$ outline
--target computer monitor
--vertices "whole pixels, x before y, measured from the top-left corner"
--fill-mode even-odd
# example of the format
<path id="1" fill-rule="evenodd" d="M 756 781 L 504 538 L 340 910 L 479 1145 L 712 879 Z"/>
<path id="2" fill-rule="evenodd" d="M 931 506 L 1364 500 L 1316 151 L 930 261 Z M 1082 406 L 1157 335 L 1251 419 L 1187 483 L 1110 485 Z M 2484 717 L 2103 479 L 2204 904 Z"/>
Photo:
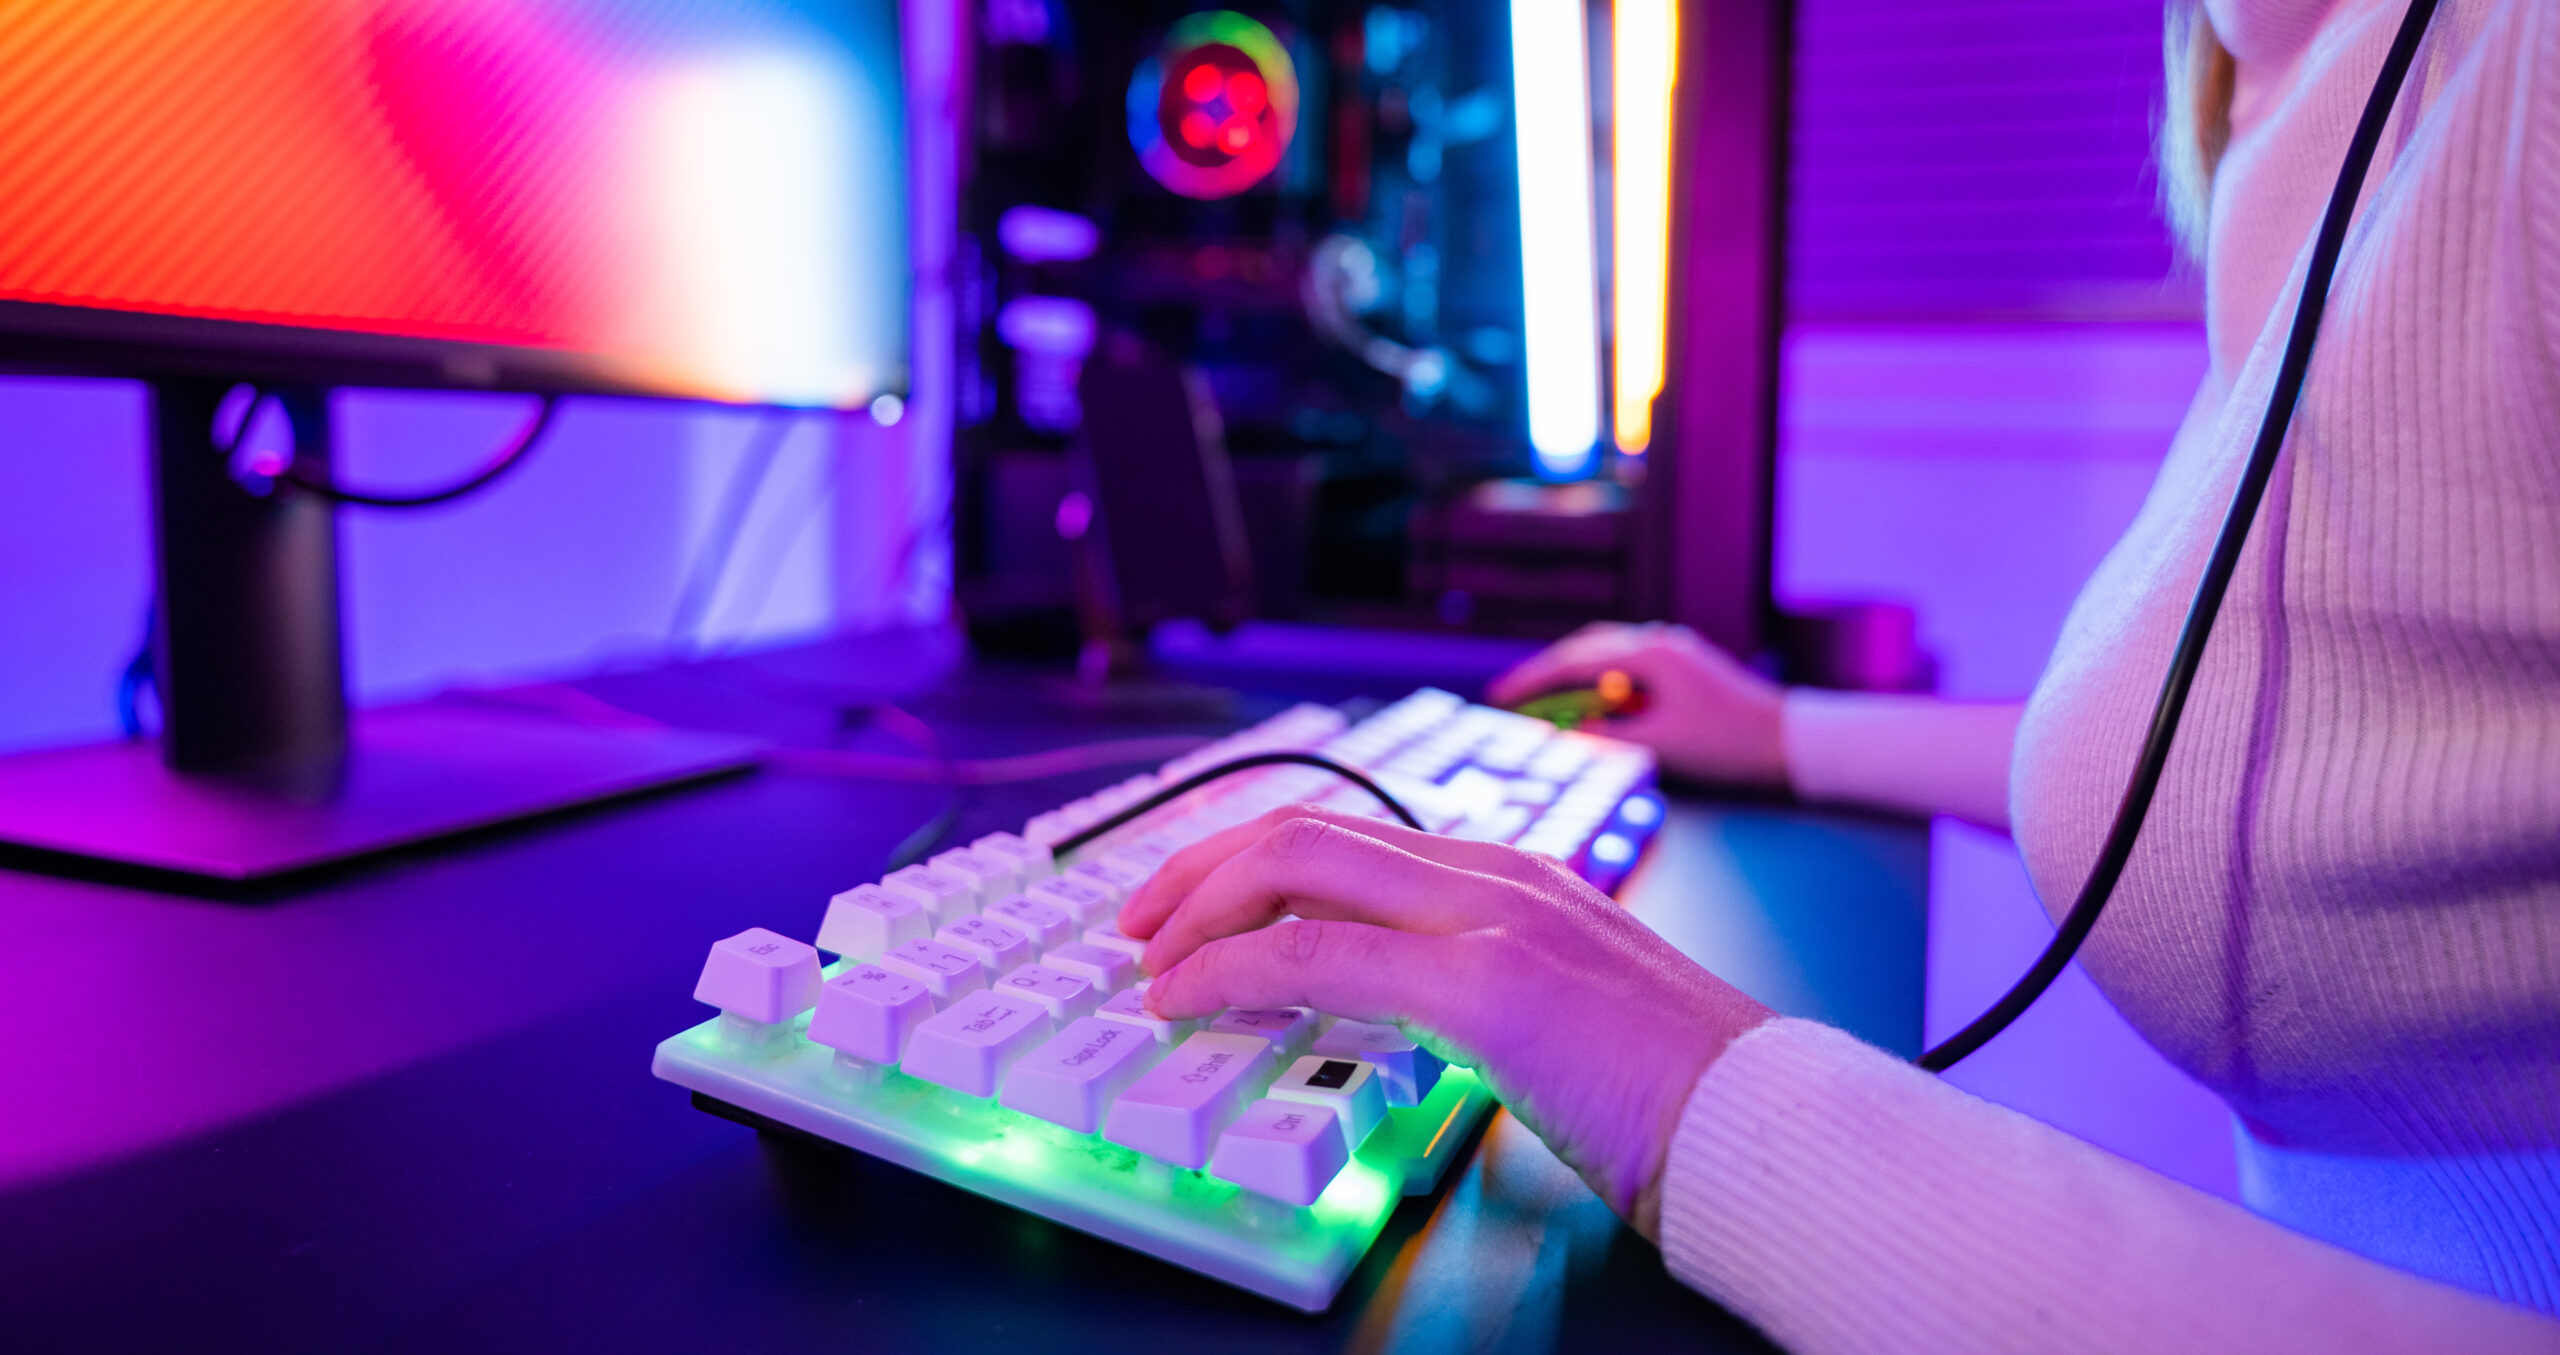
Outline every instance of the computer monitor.
<path id="1" fill-rule="evenodd" d="M 166 0 L 144 5 L 40 0 L 14 7 L 0 51 L 0 369 L 143 379 L 150 386 L 162 737 L 149 771 L 129 746 L 25 755 L 0 762 L 0 842 L 236 878 L 299 866 L 736 763 L 734 746 L 540 732 L 527 744 L 502 731 L 348 717 L 343 694 L 333 504 L 291 484 L 245 485 L 220 454 L 242 383 L 276 399 L 290 418 L 297 471 L 326 473 L 329 385 L 627 395 L 851 410 L 906 393 L 909 373 L 905 107 L 898 0 Z"/>

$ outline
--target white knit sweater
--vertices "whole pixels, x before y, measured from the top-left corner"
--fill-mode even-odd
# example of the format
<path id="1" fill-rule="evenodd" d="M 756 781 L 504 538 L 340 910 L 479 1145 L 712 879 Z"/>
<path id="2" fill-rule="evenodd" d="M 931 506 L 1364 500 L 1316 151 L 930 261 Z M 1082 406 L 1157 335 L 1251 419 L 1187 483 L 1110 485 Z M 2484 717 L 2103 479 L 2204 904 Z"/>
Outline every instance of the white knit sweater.
<path id="1" fill-rule="evenodd" d="M 2339 271 L 2295 429 L 2221 617 L 2141 844 L 2082 962 L 2145 1037 L 2236 1109 L 2250 1214 L 1967 1095 L 1831 1030 L 1778 1021 L 1740 1040 L 1699 1080 L 1673 1146 L 1665 1189 L 1663 1250 L 1674 1272 L 1798 1350 L 2560 1348 L 2560 1328 L 2526 1311 L 2560 1312 L 2560 360 L 2560 0 L 2445 0 L 2384 143 Z M 2214 366 L 2140 516 L 2085 589 L 2017 736 L 2009 815 L 2041 895 L 2057 913 L 2075 894 L 2111 817 L 2194 585 L 2265 406 L 2315 225 L 2404 0 L 2230 0 L 2208 6 L 2241 65 L 2234 141 L 2216 179 L 2207 284 Z M 1794 726 L 1824 712 L 1790 705 L 1790 754 L 1840 743 Z"/>

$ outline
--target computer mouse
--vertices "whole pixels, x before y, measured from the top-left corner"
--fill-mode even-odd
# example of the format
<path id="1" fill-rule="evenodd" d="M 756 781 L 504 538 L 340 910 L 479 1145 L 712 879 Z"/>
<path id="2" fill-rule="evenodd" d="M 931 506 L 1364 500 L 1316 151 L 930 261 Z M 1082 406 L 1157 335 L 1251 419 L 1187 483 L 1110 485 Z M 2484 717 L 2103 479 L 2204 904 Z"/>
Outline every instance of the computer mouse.
<path id="1" fill-rule="evenodd" d="M 1624 670 L 1605 670 L 1590 686 L 1559 689 L 1519 702 L 1510 709 L 1548 721 L 1569 732 L 1589 724 L 1639 714 L 1647 705 L 1646 691 Z"/>

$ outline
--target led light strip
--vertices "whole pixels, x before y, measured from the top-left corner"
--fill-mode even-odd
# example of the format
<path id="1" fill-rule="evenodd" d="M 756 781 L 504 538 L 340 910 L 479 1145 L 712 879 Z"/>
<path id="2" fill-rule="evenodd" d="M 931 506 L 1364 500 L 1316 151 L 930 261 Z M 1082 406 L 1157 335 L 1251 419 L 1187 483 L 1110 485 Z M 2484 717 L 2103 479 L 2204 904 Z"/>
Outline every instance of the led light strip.
<path id="1" fill-rule="evenodd" d="M 1665 363 L 1673 94 L 1677 63 L 1678 23 L 1675 0 L 1614 0 L 1612 24 L 1613 142 L 1614 442 L 1621 454 L 1640 455 L 1650 446 L 1652 402 L 1664 385 Z"/>
<path id="2" fill-rule="evenodd" d="M 1590 112 L 1583 0 L 1512 0 L 1511 25 L 1530 438 L 1542 473 L 1562 479 L 1586 471 L 1601 431 Z"/>

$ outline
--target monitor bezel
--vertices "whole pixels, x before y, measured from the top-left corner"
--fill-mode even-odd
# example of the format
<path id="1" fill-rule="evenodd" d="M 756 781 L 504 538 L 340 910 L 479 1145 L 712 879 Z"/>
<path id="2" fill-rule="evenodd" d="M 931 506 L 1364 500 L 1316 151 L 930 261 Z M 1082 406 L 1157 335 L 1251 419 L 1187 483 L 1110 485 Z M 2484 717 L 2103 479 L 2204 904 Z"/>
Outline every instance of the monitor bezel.
<path id="1" fill-rule="evenodd" d="M 752 398 L 660 380 L 634 364 L 590 353 L 400 335 L 0 298 L 0 370 L 13 374 L 138 379 L 198 377 L 264 384 L 601 395 L 745 405 L 858 411 L 883 395 L 912 398 L 914 321 L 907 316 L 903 377 L 853 402 L 839 404 Z"/>

